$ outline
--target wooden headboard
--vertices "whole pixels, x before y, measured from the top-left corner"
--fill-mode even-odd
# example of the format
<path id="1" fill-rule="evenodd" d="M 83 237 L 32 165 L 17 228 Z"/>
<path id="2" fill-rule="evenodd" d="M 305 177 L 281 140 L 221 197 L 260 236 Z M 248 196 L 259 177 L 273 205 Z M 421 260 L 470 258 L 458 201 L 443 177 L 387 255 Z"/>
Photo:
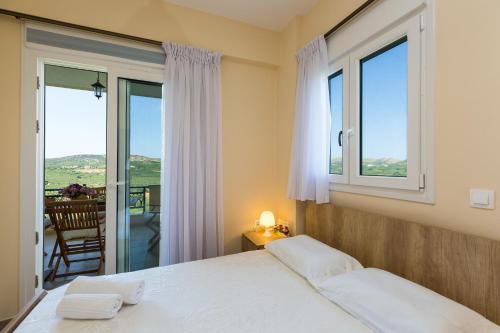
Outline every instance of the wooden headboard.
<path id="1" fill-rule="evenodd" d="M 374 267 L 386 270 L 424 286 L 460 303 L 480 313 L 493 322 L 500 324 L 500 242 L 438 228 L 341 207 L 330 204 L 319 205 L 309 202 L 306 207 L 305 231 L 308 235 L 355 257 L 366 267 Z"/>

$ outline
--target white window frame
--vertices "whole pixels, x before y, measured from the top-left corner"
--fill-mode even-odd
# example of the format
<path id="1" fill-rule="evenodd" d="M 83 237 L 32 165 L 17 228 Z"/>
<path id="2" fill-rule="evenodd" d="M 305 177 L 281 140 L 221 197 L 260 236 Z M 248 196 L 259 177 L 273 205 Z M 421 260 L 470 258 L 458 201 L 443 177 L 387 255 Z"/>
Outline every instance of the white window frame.
<path id="1" fill-rule="evenodd" d="M 343 98 L 342 105 L 342 122 L 343 132 L 341 137 L 342 143 L 342 165 L 343 171 L 342 175 L 334 174 L 330 174 L 331 182 L 339 183 L 344 184 L 348 184 L 349 180 L 349 155 L 347 147 L 349 147 L 348 142 L 349 136 L 345 129 L 349 128 L 349 120 L 348 115 L 346 112 L 349 108 L 349 81 L 350 76 L 349 65 L 349 58 L 345 57 L 336 62 L 330 66 L 330 75 L 334 74 L 341 70 L 342 72 L 342 84 L 343 88 L 342 97 Z"/>
<path id="2" fill-rule="evenodd" d="M 365 44 L 352 53 L 350 58 L 351 74 L 351 106 L 350 113 L 352 133 L 352 138 L 350 147 L 350 158 L 352 166 L 350 170 L 350 183 L 354 185 L 412 190 L 419 190 L 419 141 L 420 123 L 419 119 L 420 109 L 420 44 L 419 17 L 414 17 L 379 37 Z M 361 123 L 360 119 L 361 109 L 361 86 L 360 82 L 361 76 L 361 60 L 366 57 L 401 39 L 407 37 L 408 60 L 407 87 L 407 177 L 362 176 L 360 168 L 361 162 Z"/>
<path id="3" fill-rule="evenodd" d="M 330 175 L 331 190 L 434 204 L 434 0 L 421 1 L 413 0 L 412 4 L 402 4 L 394 0 L 382 0 L 378 6 L 367 10 L 375 12 L 363 14 L 361 18 L 353 22 L 339 39 L 329 42 L 330 75 L 341 69 L 343 70 L 344 88 L 343 126 L 343 175 Z M 407 177 L 363 176 L 360 169 L 360 62 L 365 57 L 406 36 L 408 45 Z M 386 25 L 379 23 L 382 16 L 389 12 Z M 393 14 L 399 10 L 402 14 L 399 17 Z M 363 15 L 367 14 L 369 16 L 363 21 Z"/>

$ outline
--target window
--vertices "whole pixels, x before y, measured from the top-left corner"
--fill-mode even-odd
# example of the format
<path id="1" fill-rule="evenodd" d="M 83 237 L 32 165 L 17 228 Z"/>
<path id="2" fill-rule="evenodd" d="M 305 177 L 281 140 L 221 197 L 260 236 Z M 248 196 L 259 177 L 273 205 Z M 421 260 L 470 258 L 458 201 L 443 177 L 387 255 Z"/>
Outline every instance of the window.
<path id="1" fill-rule="evenodd" d="M 343 174 L 343 166 L 342 133 L 343 123 L 342 125 L 343 115 L 343 75 L 342 70 L 340 70 L 330 76 L 328 80 L 329 87 L 331 120 L 331 126 L 330 157 L 330 174 L 341 175 Z"/>
<path id="2" fill-rule="evenodd" d="M 361 175 L 370 176 L 407 177 L 407 38 L 405 37 L 360 60 L 360 123 L 360 147 Z"/>
<path id="3" fill-rule="evenodd" d="M 426 24 L 433 1 L 424 3 L 419 0 L 410 0 L 404 4 L 395 0 L 387 0 L 374 7 L 345 29 L 327 41 L 331 67 L 328 82 L 330 98 L 331 126 L 330 149 L 330 171 L 333 190 L 380 196 L 431 203 L 434 197 L 433 186 L 433 163 L 432 82 L 430 73 L 433 67 L 433 60 L 431 40 L 433 28 L 431 24 Z M 385 16 L 388 20 L 379 20 Z"/>

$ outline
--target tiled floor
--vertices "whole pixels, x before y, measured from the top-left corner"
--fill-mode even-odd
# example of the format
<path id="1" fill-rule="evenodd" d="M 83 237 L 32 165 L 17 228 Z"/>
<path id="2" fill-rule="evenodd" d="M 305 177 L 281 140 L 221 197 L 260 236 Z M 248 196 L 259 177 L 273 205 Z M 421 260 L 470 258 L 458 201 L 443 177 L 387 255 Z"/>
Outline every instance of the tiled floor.
<path id="1" fill-rule="evenodd" d="M 46 277 L 52 271 L 51 268 L 53 267 L 48 267 L 50 256 L 52 252 L 53 246 L 56 240 L 56 233 L 50 230 L 45 233 L 44 244 L 44 250 L 47 255 L 44 256 L 44 276 Z M 71 265 L 68 269 L 61 259 L 61 263 L 59 267 L 58 273 L 68 272 L 78 270 L 87 270 L 97 268 L 98 264 L 98 260 L 87 261 L 71 263 Z M 77 276 L 72 276 L 70 277 L 65 277 L 57 278 L 53 281 L 50 281 L 50 277 L 45 279 L 48 280 L 44 282 L 44 289 L 49 290 L 55 288 L 64 284 L 70 281 Z M 98 253 L 86 253 L 73 256 L 72 255 L 72 259 L 79 259 L 83 258 L 96 257 Z M 57 259 L 57 256 L 54 260 L 53 265 L 54 266 Z M 104 273 L 101 270 L 100 274 Z"/>
<path id="2" fill-rule="evenodd" d="M 150 246 L 149 240 L 154 236 L 154 232 L 145 225 L 146 219 L 139 215 L 131 217 L 130 232 L 130 270 L 134 271 L 158 266 L 159 262 L 159 245 L 154 246 L 149 252 L 148 250 Z"/>
<path id="3" fill-rule="evenodd" d="M 130 230 L 130 255 L 129 259 L 131 271 L 154 267 L 158 266 L 159 258 L 159 246 L 155 246 L 148 252 L 150 245 L 149 241 L 155 233 L 144 223 L 150 218 L 146 215 L 135 215 L 131 217 Z M 51 271 L 48 265 L 53 247 L 56 240 L 56 236 L 54 231 L 49 230 L 45 233 L 44 244 L 44 249 L 47 254 L 44 258 L 44 270 Z M 95 269 L 98 265 L 98 260 L 87 261 L 72 263 L 68 271 Z M 65 284 L 77 276 L 57 278 L 53 281 L 49 280 L 44 282 L 44 289 L 49 290 Z M 95 257 L 97 253 L 88 253 L 84 254 L 76 255 L 72 258 L 82 258 Z M 62 260 L 59 269 L 59 274 L 67 269 Z M 100 274 L 103 274 L 104 265 L 103 264 Z"/>

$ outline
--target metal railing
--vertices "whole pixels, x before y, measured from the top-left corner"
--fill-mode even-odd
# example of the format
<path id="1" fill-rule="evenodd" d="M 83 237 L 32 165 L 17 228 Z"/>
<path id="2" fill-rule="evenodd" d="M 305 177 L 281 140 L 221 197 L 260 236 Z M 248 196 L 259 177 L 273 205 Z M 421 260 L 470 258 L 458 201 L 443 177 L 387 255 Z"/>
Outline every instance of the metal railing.
<path id="1" fill-rule="evenodd" d="M 158 186 L 154 184 L 149 185 L 139 186 L 129 186 L 129 208 L 135 210 L 141 210 L 142 214 L 144 214 L 146 209 L 146 193 L 149 189 L 150 186 Z M 45 188 L 45 197 L 55 199 L 64 197 L 58 192 L 62 189 L 60 188 Z"/>
<path id="2" fill-rule="evenodd" d="M 149 185 L 147 186 L 130 186 L 129 189 L 129 208 L 132 209 L 140 209 L 142 210 L 142 214 L 144 215 L 146 207 L 146 191 L 149 187 Z M 138 202 L 140 202 L 140 206 L 136 206 Z"/>

